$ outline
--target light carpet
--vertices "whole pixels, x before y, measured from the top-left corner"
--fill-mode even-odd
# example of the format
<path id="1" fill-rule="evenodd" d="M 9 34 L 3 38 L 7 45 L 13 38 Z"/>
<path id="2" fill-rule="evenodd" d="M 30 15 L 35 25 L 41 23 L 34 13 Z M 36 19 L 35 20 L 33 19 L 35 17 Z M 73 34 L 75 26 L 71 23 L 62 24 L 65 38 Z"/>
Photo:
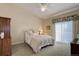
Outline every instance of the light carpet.
<path id="1" fill-rule="evenodd" d="M 48 46 L 40 50 L 40 52 L 36 53 L 34 53 L 30 47 L 26 44 L 23 43 L 21 44 L 14 45 L 12 48 L 12 56 L 70 56 L 71 55 L 70 52 L 70 44 L 62 43 L 57 42 L 53 45 L 55 46 Z"/>

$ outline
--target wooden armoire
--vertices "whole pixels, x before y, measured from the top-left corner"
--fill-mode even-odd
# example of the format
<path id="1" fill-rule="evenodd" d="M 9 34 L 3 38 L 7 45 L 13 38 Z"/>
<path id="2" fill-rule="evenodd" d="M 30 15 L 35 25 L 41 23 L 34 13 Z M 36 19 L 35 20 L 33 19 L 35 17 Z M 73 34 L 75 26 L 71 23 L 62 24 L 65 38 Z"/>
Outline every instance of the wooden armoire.
<path id="1" fill-rule="evenodd" d="M 10 20 L 12 19 L 4 17 L 0 17 L 0 56 L 10 56 L 11 54 L 11 42 L 10 29 Z"/>

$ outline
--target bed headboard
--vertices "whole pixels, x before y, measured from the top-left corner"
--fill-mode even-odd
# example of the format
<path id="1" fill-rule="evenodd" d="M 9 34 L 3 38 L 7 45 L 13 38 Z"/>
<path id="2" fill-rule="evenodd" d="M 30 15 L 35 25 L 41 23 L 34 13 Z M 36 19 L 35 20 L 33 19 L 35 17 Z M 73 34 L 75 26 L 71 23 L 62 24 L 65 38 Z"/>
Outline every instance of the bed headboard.
<path id="1" fill-rule="evenodd" d="M 32 38 L 31 38 L 34 32 L 31 28 L 30 30 L 25 31 L 24 34 L 24 42 L 28 42 L 26 43 L 30 44 L 30 42 Z"/>

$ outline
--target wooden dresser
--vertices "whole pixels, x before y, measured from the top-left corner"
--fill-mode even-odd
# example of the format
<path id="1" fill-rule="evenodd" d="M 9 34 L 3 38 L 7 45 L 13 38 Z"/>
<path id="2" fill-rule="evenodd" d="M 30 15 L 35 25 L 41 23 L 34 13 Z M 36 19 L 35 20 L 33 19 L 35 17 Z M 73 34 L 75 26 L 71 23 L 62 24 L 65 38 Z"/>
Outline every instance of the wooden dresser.
<path id="1" fill-rule="evenodd" d="M 79 57 L 79 44 L 73 43 L 71 43 L 71 55 L 78 55 Z"/>
<path id="2" fill-rule="evenodd" d="M 0 17 L 0 56 L 10 56 L 11 54 L 11 42 L 10 29 L 10 18 L 2 17 Z"/>

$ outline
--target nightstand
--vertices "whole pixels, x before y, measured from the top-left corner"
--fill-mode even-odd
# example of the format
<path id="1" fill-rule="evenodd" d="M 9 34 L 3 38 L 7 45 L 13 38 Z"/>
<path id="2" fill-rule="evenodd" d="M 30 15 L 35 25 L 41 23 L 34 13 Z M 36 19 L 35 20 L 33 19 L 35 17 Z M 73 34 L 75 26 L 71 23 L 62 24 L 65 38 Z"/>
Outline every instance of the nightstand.
<path id="1" fill-rule="evenodd" d="M 73 43 L 71 43 L 71 55 L 75 55 L 79 56 L 79 44 Z"/>

